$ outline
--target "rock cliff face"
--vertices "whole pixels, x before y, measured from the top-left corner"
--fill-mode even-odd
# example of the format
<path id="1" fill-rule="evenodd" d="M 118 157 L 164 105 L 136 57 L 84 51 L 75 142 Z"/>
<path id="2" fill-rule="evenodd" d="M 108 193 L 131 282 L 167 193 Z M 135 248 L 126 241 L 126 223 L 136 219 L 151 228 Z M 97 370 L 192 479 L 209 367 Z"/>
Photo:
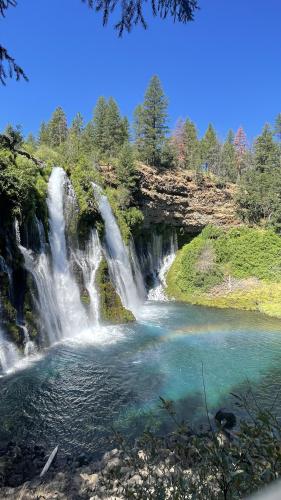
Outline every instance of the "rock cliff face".
<path id="1" fill-rule="evenodd" d="M 213 224 L 225 227 L 240 225 L 236 213 L 236 209 L 234 200 L 235 188 L 233 184 L 220 185 L 219 183 L 202 176 L 202 179 L 196 181 L 195 172 L 187 172 L 176 170 L 164 170 L 160 171 L 145 165 L 139 165 L 138 169 L 140 177 L 140 188 L 139 205 L 143 212 L 145 217 L 145 225 L 164 223 L 176 227 L 183 227 L 186 232 L 191 233 L 197 233 L 204 227 L 209 224 Z"/>

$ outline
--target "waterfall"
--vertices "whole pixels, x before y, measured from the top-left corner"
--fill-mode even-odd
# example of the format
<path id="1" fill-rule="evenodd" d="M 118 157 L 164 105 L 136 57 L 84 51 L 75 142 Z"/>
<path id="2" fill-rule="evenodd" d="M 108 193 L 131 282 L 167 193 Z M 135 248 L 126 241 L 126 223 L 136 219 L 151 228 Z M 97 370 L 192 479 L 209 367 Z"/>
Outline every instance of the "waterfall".
<path id="1" fill-rule="evenodd" d="M 65 232 L 64 200 L 65 196 L 74 197 L 73 191 L 69 189 L 65 192 L 65 188 L 69 187 L 69 182 L 64 170 L 59 167 L 55 167 L 52 171 L 48 185 L 48 191 L 47 204 L 49 212 L 49 223 L 50 227 L 49 238 L 51 250 L 53 278 L 53 291 L 57 306 L 61 329 L 61 337 L 70 337 L 77 332 L 85 329 L 88 325 L 86 313 L 82 305 L 78 286 L 71 272 L 67 254 Z"/>
<path id="2" fill-rule="evenodd" d="M 50 345 L 61 338 L 61 326 L 58 306 L 54 292 L 53 280 L 51 272 L 51 268 L 46 246 L 44 230 L 42 223 L 36 219 L 35 221 L 37 228 L 40 241 L 40 251 L 39 255 L 35 254 L 32 250 L 27 249 L 20 243 L 20 235 L 17 220 L 15 223 L 18 247 L 23 256 L 26 270 L 30 272 L 33 277 L 37 290 L 37 297 L 33 297 L 39 314 L 42 340 L 45 345 Z"/>
<path id="3" fill-rule="evenodd" d="M 80 250 L 76 251 L 73 255 L 75 261 L 82 271 L 84 283 L 90 298 L 90 318 L 97 326 L 99 323 L 100 316 L 99 313 L 99 297 L 98 292 L 95 281 L 96 273 L 102 258 L 102 254 L 101 247 L 98 235 L 96 230 L 92 230 L 91 233 L 90 238 L 85 248 L 85 251 Z"/>
<path id="4" fill-rule="evenodd" d="M 176 233 L 172 233 L 169 239 L 168 244 L 164 245 L 163 240 L 163 236 L 160 234 L 153 234 L 151 245 L 149 245 L 148 252 L 145 265 L 148 269 L 149 273 L 152 278 L 153 282 L 152 288 L 149 290 L 148 297 L 149 300 L 162 301 L 168 300 L 165 294 L 166 282 L 166 275 L 174 260 L 178 246 L 177 245 L 177 240 Z"/>
<path id="5" fill-rule="evenodd" d="M 20 358 L 18 350 L 16 346 L 11 342 L 7 340 L 0 326 L 0 373 L 2 372 L 4 373 L 12 369 L 14 365 L 18 362 Z M 7 265 L 4 258 L 0 255 L 0 270 L 8 275 L 10 290 L 12 287 L 12 274 L 11 270 Z M 2 317 L 2 306 L 0 301 L 0 314 Z"/>
<path id="6" fill-rule="evenodd" d="M 117 291 L 124 307 L 132 311 L 136 318 L 140 307 L 143 302 L 143 298 L 141 295 L 136 283 L 132 264 L 129 256 L 129 252 L 124 243 L 118 226 L 107 198 L 103 193 L 100 187 L 93 183 L 94 192 L 98 204 L 99 210 L 104 221 L 105 225 L 106 256 L 109 267 L 110 273 L 114 282 Z"/>
<path id="7" fill-rule="evenodd" d="M 36 346 L 34 342 L 32 341 L 31 341 L 29 333 L 28 328 L 24 325 L 19 324 L 18 326 L 21 328 L 24 334 L 24 355 L 28 357 L 36 353 Z"/>
<path id="8" fill-rule="evenodd" d="M 73 206 L 73 199 L 74 195 L 64 169 L 56 166 L 52 171 L 48 185 L 47 203 L 49 215 L 49 236 L 51 255 L 48 255 L 48 247 L 45 241 L 44 229 L 41 221 L 35 220 L 40 241 L 40 251 L 39 255 L 21 245 L 19 228 L 16 220 L 16 230 L 18 246 L 24 258 L 26 268 L 33 276 L 37 290 L 36 305 L 39 313 L 44 345 L 50 345 L 63 338 L 72 336 L 87 328 L 88 324 L 86 312 L 81 302 L 79 289 L 72 274 L 68 259 L 65 234 L 65 221 L 64 208 Z"/>
<path id="9" fill-rule="evenodd" d="M 16 347 L 13 343 L 9 342 L 5 339 L 4 335 L 1 329 L 0 330 L 0 366 L 1 370 L 5 373 L 14 367 L 14 366 L 19 360 L 20 359 L 18 351 Z"/>

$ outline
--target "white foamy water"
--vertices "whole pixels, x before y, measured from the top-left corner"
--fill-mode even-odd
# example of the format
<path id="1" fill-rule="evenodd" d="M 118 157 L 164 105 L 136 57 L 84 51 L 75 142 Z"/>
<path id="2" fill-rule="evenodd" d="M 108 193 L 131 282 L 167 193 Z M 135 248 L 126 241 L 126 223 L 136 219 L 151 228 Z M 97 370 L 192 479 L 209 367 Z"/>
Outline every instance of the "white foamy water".
<path id="1" fill-rule="evenodd" d="M 102 253 L 99 238 L 96 230 L 95 229 L 91 231 L 90 238 L 86 246 L 84 251 L 78 250 L 73 253 L 74 259 L 82 271 L 85 286 L 89 295 L 90 303 L 90 316 L 91 324 L 98 325 L 100 320 L 99 307 L 99 295 L 95 281 L 98 268 L 102 258 Z"/>

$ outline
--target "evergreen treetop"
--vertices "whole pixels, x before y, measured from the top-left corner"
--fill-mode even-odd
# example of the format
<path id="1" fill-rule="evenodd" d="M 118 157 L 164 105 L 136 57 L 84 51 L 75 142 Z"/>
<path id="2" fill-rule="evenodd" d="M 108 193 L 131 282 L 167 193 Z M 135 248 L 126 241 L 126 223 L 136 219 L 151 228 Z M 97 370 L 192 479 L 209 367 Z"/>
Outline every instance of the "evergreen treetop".
<path id="1" fill-rule="evenodd" d="M 144 101 L 141 107 L 139 106 L 135 113 L 136 120 L 135 129 L 137 133 L 136 141 L 140 156 L 142 160 L 155 166 L 160 164 L 161 155 L 161 151 L 163 147 L 168 129 L 167 124 L 167 108 L 168 104 L 167 99 L 164 93 L 158 76 L 154 75 L 152 78 L 146 91 Z"/>

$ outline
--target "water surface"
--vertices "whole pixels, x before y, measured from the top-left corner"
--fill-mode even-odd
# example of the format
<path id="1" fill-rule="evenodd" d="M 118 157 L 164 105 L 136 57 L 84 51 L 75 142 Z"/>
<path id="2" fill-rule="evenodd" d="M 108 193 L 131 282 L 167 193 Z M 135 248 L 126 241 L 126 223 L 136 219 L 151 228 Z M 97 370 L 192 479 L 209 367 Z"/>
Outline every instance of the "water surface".
<path id="1" fill-rule="evenodd" d="M 222 310 L 171 303 L 151 303 L 144 306 L 139 323 L 123 326 L 99 327 L 64 343 L 56 344 L 41 357 L 25 368 L 0 379 L 0 439 L 28 439 L 40 442 L 50 449 L 58 444 L 64 453 L 99 453 L 109 447 L 107 439 L 113 429 L 124 431 L 127 436 L 137 437 L 146 425 L 155 425 L 154 415 L 158 413 L 164 426 L 169 424 L 163 412 L 159 412 L 159 396 L 174 400 L 179 416 L 186 418 L 195 426 L 205 414 L 202 384 L 202 362 L 204 370 L 208 404 L 211 414 L 222 405 L 234 406 L 230 392 L 245 391 L 250 383 L 264 404 L 270 404 L 281 383 L 281 322 L 258 314 L 238 311 Z M 277 402 L 277 410 L 281 408 L 281 403 Z"/>

